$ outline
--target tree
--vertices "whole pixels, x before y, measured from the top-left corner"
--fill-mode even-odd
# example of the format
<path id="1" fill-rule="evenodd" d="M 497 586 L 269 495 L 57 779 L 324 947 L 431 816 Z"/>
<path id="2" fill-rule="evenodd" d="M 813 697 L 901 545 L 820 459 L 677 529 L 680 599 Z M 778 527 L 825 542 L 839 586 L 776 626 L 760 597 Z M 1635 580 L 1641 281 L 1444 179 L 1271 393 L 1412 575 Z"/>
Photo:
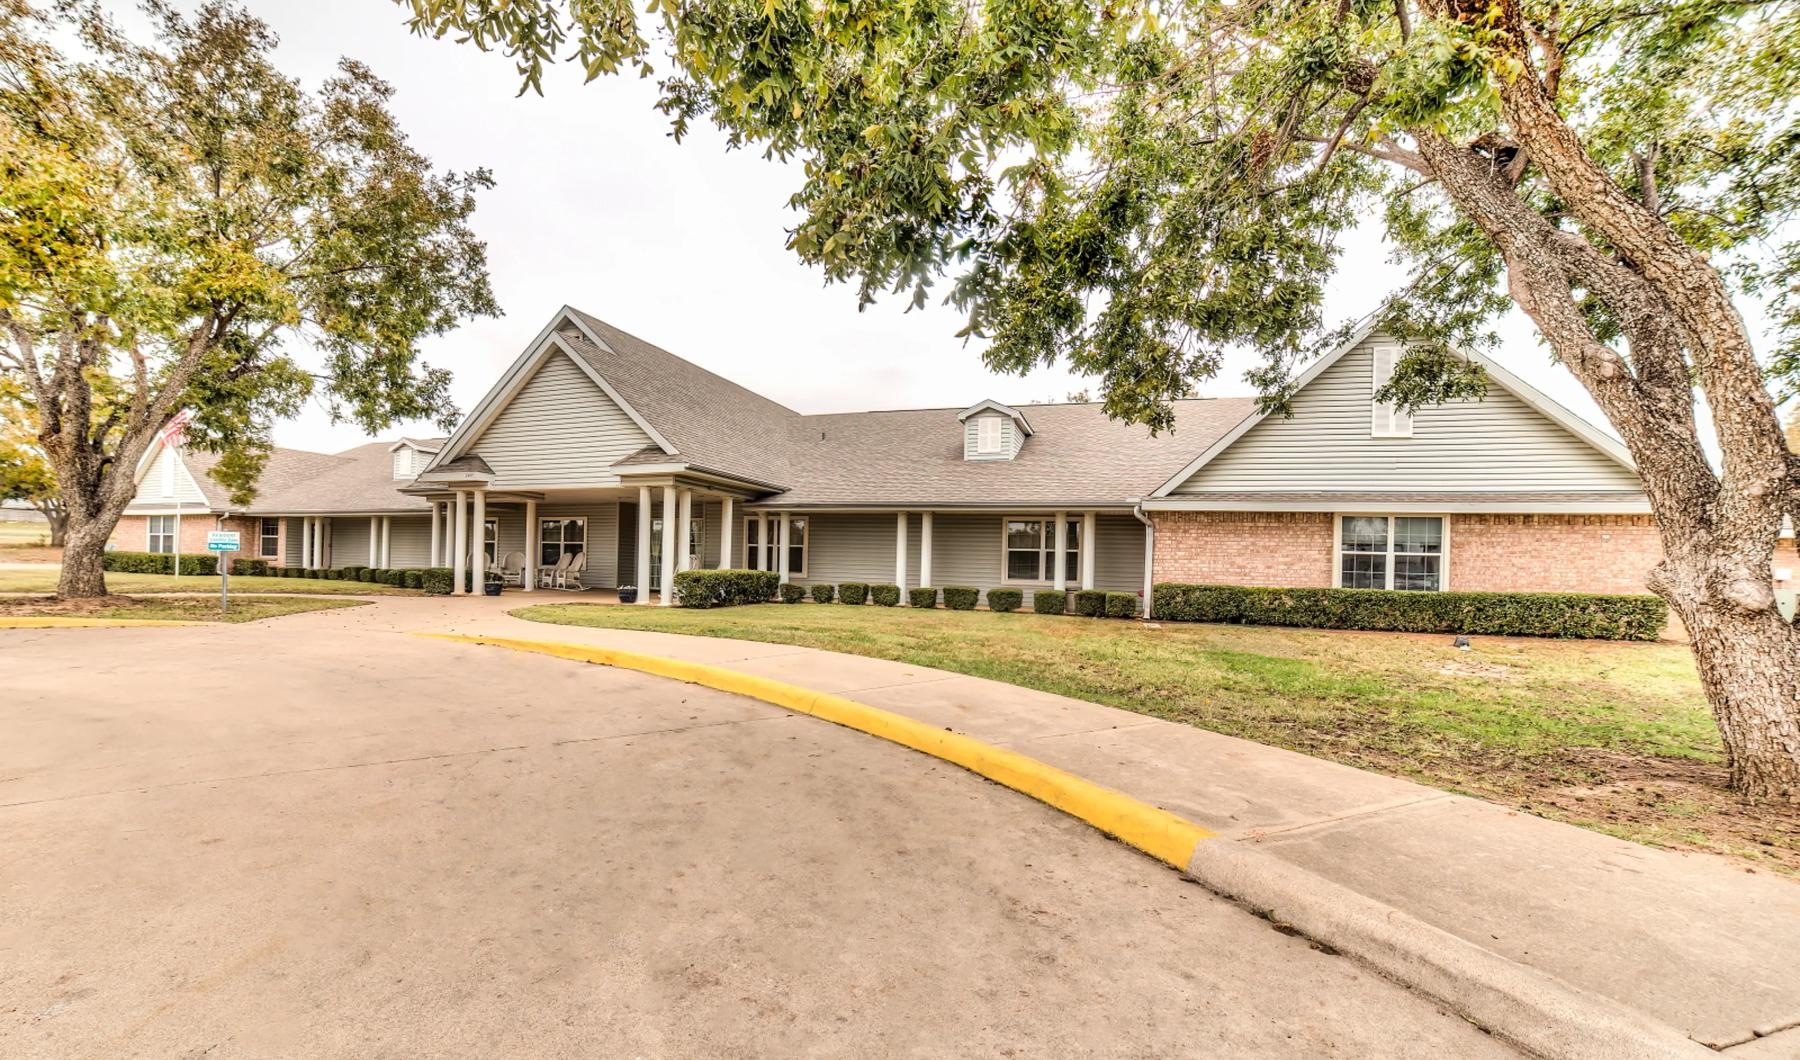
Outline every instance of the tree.
<path id="1" fill-rule="evenodd" d="M 189 19 L 161 0 L 145 3 L 158 37 L 149 47 L 126 40 L 97 3 L 60 4 L 49 15 L 20 0 L 0 0 L 0 381 L 21 386 L 40 419 L 37 440 L 66 502 L 69 531 L 57 593 L 65 598 L 104 595 L 103 546 L 135 489 L 134 470 L 159 431 L 184 407 L 194 412 L 187 444 L 221 455 L 215 474 L 244 503 L 269 450 L 271 425 L 320 390 L 332 413 L 373 433 L 400 419 L 454 420 L 446 371 L 421 364 L 417 345 L 469 315 L 498 313 L 487 281 L 484 246 L 467 228 L 477 192 L 492 185 L 488 173 L 440 174 L 410 146 L 386 108 L 392 89 L 359 64 L 346 60 L 315 95 L 278 72 L 269 58 L 277 42 L 264 23 L 225 3 L 207 2 Z M 323 357 L 316 375 L 295 358 L 302 345 Z M 67 56 L 49 41 L 76 41 L 80 54 Z"/>
<path id="2" fill-rule="evenodd" d="M 54 473 L 36 441 L 37 420 L 29 402 L 16 386 L 0 380 L 0 500 L 23 500 L 46 517 L 50 547 L 61 547 L 65 540 L 67 514 L 56 486 Z"/>
<path id="3" fill-rule="evenodd" d="M 921 303 L 941 277 L 994 368 L 1019 371 L 1061 359 L 1099 379 L 1108 413 L 1164 429 L 1172 424 L 1169 402 L 1217 371 L 1225 345 L 1250 342 L 1267 357 L 1252 376 L 1269 408 L 1284 408 L 1296 365 L 1330 333 L 1320 307 L 1345 230 L 1376 217 L 1413 275 L 1382 309 L 1380 325 L 1414 342 L 1384 396 L 1409 406 L 1481 394 L 1486 379 L 1454 349 L 1493 342 L 1491 320 L 1511 302 L 1527 313 L 1559 361 L 1588 389 L 1636 458 L 1666 552 L 1651 581 L 1686 626 L 1740 791 L 1800 803 L 1800 632 L 1778 618 L 1770 557 L 1782 512 L 1800 509 L 1800 463 L 1783 445 L 1769 380 L 1791 392 L 1800 378 L 1800 248 L 1787 227 L 1800 193 L 1800 132 L 1792 102 L 1800 85 L 1800 11 L 1793 3 L 1715 0 L 1646 5 L 1615 0 L 987 0 L 809 3 L 792 0 L 654 0 L 642 26 L 625 0 L 401 0 L 419 32 L 454 35 L 513 56 L 528 89 L 565 48 L 588 75 L 662 67 L 661 104 L 679 137 L 697 117 L 713 120 L 738 145 L 802 163 L 791 248 L 831 279 L 856 282 L 864 303 L 889 290 Z M 1735 299 L 1762 297 L 1782 328 L 1767 375 Z M 1697 392 L 1713 410 L 1719 463 L 1710 464 L 1694 416 Z"/>

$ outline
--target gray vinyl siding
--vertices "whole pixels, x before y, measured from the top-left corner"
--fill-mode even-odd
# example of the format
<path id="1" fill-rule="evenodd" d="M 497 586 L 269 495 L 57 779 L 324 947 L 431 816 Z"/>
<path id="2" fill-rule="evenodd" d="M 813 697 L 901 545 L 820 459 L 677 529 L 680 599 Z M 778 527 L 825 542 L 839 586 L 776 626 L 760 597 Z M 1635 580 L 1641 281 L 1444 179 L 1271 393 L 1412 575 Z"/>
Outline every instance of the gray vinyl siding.
<path id="1" fill-rule="evenodd" d="M 638 513 L 638 503 L 633 501 L 619 503 L 619 531 L 616 552 L 620 584 L 638 585 L 638 574 L 636 564 Z"/>
<path id="2" fill-rule="evenodd" d="M 566 354 L 555 350 L 485 430 L 471 444 L 468 451 L 480 455 L 496 472 L 493 489 L 608 486 L 620 481 L 610 465 L 621 458 L 654 443 Z"/>
<path id="3" fill-rule="evenodd" d="M 138 490 L 128 507 L 135 509 L 155 509 L 173 506 L 177 504 L 205 506 L 209 503 L 183 462 L 168 447 L 160 447 L 146 473 L 140 481 Z M 169 493 L 163 490 L 165 467 L 173 463 L 173 477 Z"/>
<path id="4" fill-rule="evenodd" d="M 431 566 L 430 555 L 431 524 L 428 516 L 392 517 L 389 529 L 389 565 L 393 568 L 422 568 Z"/>
<path id="5" fill-rule="evenodd" d="M 289 517 L 282 520 L 284 541 L 282 562 L 286 566 L 298 567 L 302 565 L 303 536 L 303 518 Z"/>
<path id="6" fill-rule="evenodd" d="M 539 504 L 538 518 L 584 518 L 586 522 L 586 567 L 581 580 L 590 587 L 616 588 L 618 584 L 618 566 L 619 502 L 605 501 L 592 504 Z M 518 547 L 523 549 L 523 540 L 521 536 Z M 522 520 L 522 514 L 513 517 Z"/>
<path id="7" fill-rule="evenodd" d="M 1634 474 L 1494 383 L 1483 399 L 1423 408 L 1414 413 L 1411 437 L 1371 437 L 1373 346 L 1384 340 L 1372 340 L 1354 348 L 1295 395 L 1292 419 L 1271 414 L 1200 469 L 1175 492 L 1403 490 L 1424 491 L 1638 491 L 1642 487 Z"/>
<path id="8" fill-rule="evenodd" d="M 1133 516 L 1098 515 L 1096 521 L 1095 588 L 1107 591 L 1141 593 L 1144 585 L 1144 551 L 1146 527 Z"/>
<path id="9" fill-rule="evenodd" d="M 370 561 L 369 545 L 370 537 L 368 519 L 363 517 L 334 517 L 329 520 L 331 527 L 331 546 L 330 565 L 339 567 L 347 565 L 362 566 L 379 565 Z"/>

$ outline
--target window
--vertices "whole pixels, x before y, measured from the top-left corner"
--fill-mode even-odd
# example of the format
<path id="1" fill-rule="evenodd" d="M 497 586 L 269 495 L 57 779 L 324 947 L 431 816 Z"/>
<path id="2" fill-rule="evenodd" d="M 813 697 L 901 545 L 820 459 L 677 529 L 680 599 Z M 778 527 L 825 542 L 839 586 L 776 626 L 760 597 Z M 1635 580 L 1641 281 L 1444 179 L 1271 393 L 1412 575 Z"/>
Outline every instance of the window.
<path id="1" fill-rule="evenodd" d="M 490 565 L 496 560 L 497 554 L 498 532 L 498 519 L 484 519 L 484 549 L 487 560 Z"/>
<path id="2" fill-rule="evenodd" d="M 790 530 L 788 556 L 788 570 L 791 575 L 802 577 L 806 576 L 807 566 L 808 518 L 801 516 L 789 516 Z"/>
<path id="3" fill-rule="evenodd" d="M 553 568 L 563 555 L 583 552 L 585 546 L 585 518 L 540 519 L 540 566 Z"/>
<path id="4" fill-rule="evenodd" d="M 1343 588 L 1357 588 L 1432 591 L 1443 589 L 1445 542 L 1443 518 L 1435 516 L 1356 516 L 1341 516 L 1339 524 L 1339 585 Z"/>
<path id="5" fill-rule="evenodd" d="M 176 529 L 175 524 L 176 517 L 171 515 L 148 516 L 148 536 L 147 551 L 154 553 L 173 553 Z"/>
<path id="6" fill-rule="evenodd" d="M 1410 437 L 1412 433 L 1412 416 L 1390 403 L 1376 402 L 1372 400 L 1372 415 L 1371 434 L 1376 437 Z M 1373 348 L 1372 396 L 1391 380 L 1402 351 L 1397 347 L 1382 346 Z"/>
<path id="7" fill-rule="evenodd" d="M 776 570 L 779 557 L 779 539 L 780 516 L 771 516 L 768 522 L 768 541 L 760 540 L 761 520 L 753 516 L 746 519 L 745 528 L 746 567 L 755 570 Z M 791 576 L 804 577 L 807 569 L 808 519 L 802 516 L 790 516 L 788 571 Z"/>
<path id="8" fill-rule="evenodd" d="M 745 544 L 744 563 L 746 569 L 755 570 L 764 570 L 766 554 L 759 539 L 761 520 L 755 517 L 746 518 L 744 540 Z"/>
<path id="9" fill-rule="evenodd" d="M 695 569 L 704 568 L 704 518 L 702 513 L 697 512 L 689 519 L 687 553 L 690 558 L 690 565 Z"/>
<path id="10" fill-rule="evenodd" d="M 1002 451 L 1003 428 L 1001 417 L 991 415 L 979 417 L 977 421 L 977 452 L 983 454 L 996 454 Z"/>
<path id="11" fill-rule="evenodd" d="M 264 518 L 260 520 L 259 535 L 259 556 L 266 557 L 275 557 L 279 555 L 280 537 L 280 520 L 275 518 Z"/>
<path id="12" fill-rule="evenodd" d="M 1004 526 L 1004 542 L 1005 552 L 1003 581 L 1053 582 L 1055 578 L 1055 520 L 1029 519 L 1006 519 Z M 1080 520 L 1068 520 L 1066 532 L 1066 549 L 1064 557 L 1064 579 L 1078 584 L 1080 579 Z"/>

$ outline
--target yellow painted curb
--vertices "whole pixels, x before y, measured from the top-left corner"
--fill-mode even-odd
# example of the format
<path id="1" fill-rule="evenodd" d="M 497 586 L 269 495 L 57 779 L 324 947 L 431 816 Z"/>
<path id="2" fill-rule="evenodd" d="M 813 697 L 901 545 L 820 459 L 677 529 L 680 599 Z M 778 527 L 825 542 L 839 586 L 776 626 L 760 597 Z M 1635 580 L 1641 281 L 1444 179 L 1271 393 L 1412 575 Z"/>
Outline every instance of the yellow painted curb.
<path id="1" fill-rule="evenodd" d="M 950 762 L 1063 811 L 1184 872 L 1198 843 L 1215 837 L 1213 832 L 1171 813 L 1019 753 L 843 697 L 707 664 L 591 646 L 471 635 L 421 633 L 425 637 L 501 647 L 644 672 L 749 697 L 848 727 Z"/>
<path id="2" fill-rule="evenodd" d="M 199 624 L 192 621 L 114 618 L 87 618 L 63 616 L 15 616 L 11 617 L 0 617 L 0 629 L 75 628 L 131 627 L 135 626 L 152 627 L 187 626 Z"/>

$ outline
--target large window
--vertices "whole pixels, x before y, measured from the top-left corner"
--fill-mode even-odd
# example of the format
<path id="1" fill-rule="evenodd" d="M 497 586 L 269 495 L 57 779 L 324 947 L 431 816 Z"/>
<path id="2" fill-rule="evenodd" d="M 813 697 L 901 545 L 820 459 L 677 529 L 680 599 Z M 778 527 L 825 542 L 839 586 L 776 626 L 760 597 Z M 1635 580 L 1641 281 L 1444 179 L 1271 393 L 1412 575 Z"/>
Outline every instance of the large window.
<path id="1" fill-rule="evenodd" d="M 148 516 L 148 532 L 147 551 L 154 553 L 172 554 L 174 550 L 176 516 L 172 515 Z"/>
<path id="2" fill-rule="evenodd" d="M 1443 589 L 1445 541 L 1443 518 L 1434 516 L 1345 516 L 1340 517 L 1338 570 L 1340 587 L 1428 591 Z"/>
<path id="3" fill-rule="evenodd" d="M 259 548 L 258 555 L 262 557 L 277 557 L 280 553 L 280 520 L 275 518 L 264 518 L 260 520 L 259 533 Z"/>
<path id="4" fill-rule="evenodd" d="M 547 518 L 540 520 L 540 553 L 539 562 L 542 567 L 554 567 L 563 554 L 581 553 L 585 548 L 585 518 L 569 518 L 563 519 Z"/>
<path id="5" fill-rule="evenodd" d="M 1055 519 L 1009 518 L 1004 523 L 1004 559 L 1003 580 L 1011 582 L 1053 582 L 1055 578 Z M 1069 520 L 1066 525 L 1066 551 L 1064 557 L 1064 579 L 1079 585 L 1080 575 L 1080 520 Z"/>
<path id="6" fill-rule="evenodd" d="M 776 570 L 779 556 L 780 530 L 780 516 L 771 517 L 767 523 L 768 540 L 761 540 L 762 521 L 756 515 L 745 519 L 745 555 L 747 568 L 757 570 Z M 805 516 L 787 516 L 790 526 L 788 566 L 788 574 L 797 577 L 805 577 L 807 568 L 809 521 Z"/>

